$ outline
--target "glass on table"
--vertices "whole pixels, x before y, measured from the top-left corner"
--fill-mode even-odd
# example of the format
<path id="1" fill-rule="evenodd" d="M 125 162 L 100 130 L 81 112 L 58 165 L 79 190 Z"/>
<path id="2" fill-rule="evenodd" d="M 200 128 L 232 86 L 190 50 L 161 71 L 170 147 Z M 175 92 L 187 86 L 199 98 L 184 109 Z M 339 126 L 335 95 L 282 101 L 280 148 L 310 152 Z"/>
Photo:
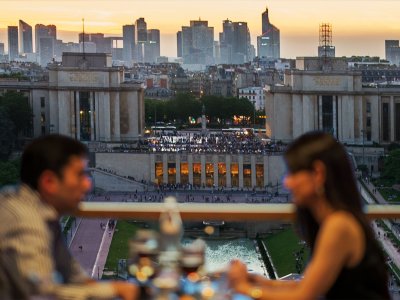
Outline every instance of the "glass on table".
<path id="1" fill-rule="evenodd" d="M 182 269 L 183 275 L 191 279 L 195 279 L 195 276 L 190 274 L 198 273 L 204 265 L 205 261 L 205 248 L 206 246 L 204 241 L 200 239 L 196 239 L 192 244 L 185 246 L 182 250 L 182 254 L 180 264 Z"/>
<path id="2" fill-rule="evenodd" d="M 182 248 L 182 252 L 180 260 L 180 265 L 182 272 L 181 289 L 184 294 L 188 296 L 197 296 L 197 298 L 201 296 L 201 280 L 204 274 L 203 269 L 204 264 L 205 260 L 205 244 L 203 240 L 198 239 L 191 244 L 187 245 Z"/>
<path id="3" fill-rule="evenodd" d="M 151 230 L 138 230 L 134 238 L 130 241 L 129 246 L 129 265 L 128 270 L 129 274 L 135 278 L 139 283 L 145 283 L 150 279 L 154 278 L 157 272 L 158 266 L 157 259 L 159 252 L 159 238 L 157 233 Z"/>

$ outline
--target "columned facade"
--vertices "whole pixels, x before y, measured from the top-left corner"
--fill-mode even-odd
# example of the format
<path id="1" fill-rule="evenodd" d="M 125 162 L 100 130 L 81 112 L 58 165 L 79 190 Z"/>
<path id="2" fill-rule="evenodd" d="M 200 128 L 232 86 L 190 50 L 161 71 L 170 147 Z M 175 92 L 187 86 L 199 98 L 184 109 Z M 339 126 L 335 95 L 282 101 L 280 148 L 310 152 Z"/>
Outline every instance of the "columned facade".
<path id="1" fill-rule="evenodd" d="M 124 70 L 120 68 L 111 66 L 111 58 L 110 54 L 92 53 L 63 53 L 63 60 L 61 64 L 49 64 L 49 80 L 41 82 L 19 81 L 6 81 L 0 82 L 0 94 L 9 91 L 21 91 L 28 97 L 33 113 L 33 137 L 54 133 L 63 134 L 82 141 L 122 142 L 134 140 L 143 135 L 144 129 L 144 85 L 140 83 L 124 82 Z"/>
<path id="2" fill-rule="evenodd" d="M 276 185 L 276 182 L 280 182 L 284 173 L 285 166 L 281 155 L 261 155 L 243 154 L 235 155 L 231 154 L 217 155 L 184 153 L 176 154 L 159 154 L 150 154 L 150 167 L 151 171 L 149 180 L 158 184 L 178 184 L 202 187 L 234 188 L 243 189 L 264 188 L 268 186 Z M 112 166 L 102 166 L 108 168 Z M 157 169 L 159 172 L 157 176 Z"/>
<path id="3" fill-rule="evenodd" d="M 285 75 L 284 85 L 266 86 L 264 90 L 266 98 L 266 131 L 268 136 L 276 141 L 290 142 L 302 134 L 314 130 L 321 130 L 330 133 L 340 141 L 349 144 L 371 144 L 375 142 L 381 144 L 387 144 L 393 142 L 400 142 L 400 88 L 394 87 L 380 88 L 364 87 L 361 82 L 361 73 L 350 71 L 328 71 L 289 70 Z"/>
<path id="4" fill-rule="evenodd" d="M 49 81 L 48 85 L 49 93 L 50 126 L 57 132 L 84 141 L 126 141 L 135 139 L 142 135 L 144 130 L 144 99 L 143 95 L 144 85 L 136 83 L 125 83 L 123 69 L 111 66 L 108 54 L 98 54 L 64 53 L 62 65 L 49 65 Z"/>

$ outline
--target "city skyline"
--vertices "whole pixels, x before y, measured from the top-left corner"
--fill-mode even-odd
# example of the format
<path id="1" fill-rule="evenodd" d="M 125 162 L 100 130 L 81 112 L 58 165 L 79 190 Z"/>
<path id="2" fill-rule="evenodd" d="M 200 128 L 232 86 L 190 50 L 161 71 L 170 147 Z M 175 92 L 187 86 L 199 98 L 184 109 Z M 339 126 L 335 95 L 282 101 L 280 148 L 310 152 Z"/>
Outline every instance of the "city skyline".
<path id="1" fill-rule="evenodd" d="M 157 0 L 148 1 L 138 0 L 96 1 L 95 7 L 92 0 L 82 1 L 58 1 L 56 5 L 49 5 L 49 1 L 33 1 L 26 1 L 22 0 L 15 2 L 4 0 L 2 10 L 4 15 L 0 21 L 0 42 L 7 44 L 6 27 L 18 24 L 19 18 L 32 26 L 38 23 L 57 25 L 58 37 L 66 41 L 77 41 L 82 27 L 82 18 L 85 18 L 85 28 L 88 33 L 102 32 L 108 35 L 122 36 L 122 25 L 133 24 L 136 19 L 143 17 L 155 28 L 161 30 L 161 55 L 176 56 L 176 32 L 185 24 L 192 20 L 207 20 L 214 29 L 214 39 L 218 41 L 218 35 L 222 30 L 222 22 L 227 18 L 233 21 L 247 22 L 251 35 L 251 43 L 256 46 L 256 36 L 261 34 L 261 15 L 267 5 L 269 9 L 271 22 L 281 30 L 281 56 L 289 58 L 317 55 L 318 39 L 318 28 L 320 23 L 327 22 L 333 24 L 333 44 L 337 50 L 337 56 L 350 55 L 376 55 L 384 57 L 384 39 L 400 39 L 400 24 L 395 13 L 400 7 L 400 2 L 385 0 L 381 1 L 339 0 L 320 1 L 314 0 L 301 1 L 287 0 L 272 0 L 268 1 L 254 0 L 236 0 L 230 1 L 220 0 L 216 3 L 210 0 L 196 1 L 173 0 L 168 2 Z M 211 2 L 214 9 L 210 9 Z M 138 5 L 140 9 L 134 7 Z"/>

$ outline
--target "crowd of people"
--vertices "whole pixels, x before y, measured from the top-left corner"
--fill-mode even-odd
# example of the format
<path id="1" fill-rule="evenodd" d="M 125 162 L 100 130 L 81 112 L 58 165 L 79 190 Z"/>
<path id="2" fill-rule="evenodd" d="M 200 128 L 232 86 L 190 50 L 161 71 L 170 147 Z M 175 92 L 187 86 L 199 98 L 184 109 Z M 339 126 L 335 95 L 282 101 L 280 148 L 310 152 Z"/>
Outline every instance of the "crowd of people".
<path id="1" fill-rule="evenodd" d="M 218 191 L 206 193 L 199 192 L 189 193 L 186 192 L 180 193 L 175 192 L 171 193 L 166 190 L 163 191 L 159 190 L 154 192 L 143 192 L 121 193 L 113 194 L 112 196 L 108 195 L 103 196 L 98 194 L 94 199 L 96 201 L 107 201 L 130 202 L 145 202 L 162 203 L 167 196 L 174 195 L 180 203 L 287 203 L 289 200 L 289 194 L 284 194 L 278 195 L 278 194 L 263 192 L 240 193 L 230 192 L 222 192 Z"/>
<path id="2" fill-rule="evenodd" d="M 195 153 L 218 153 L 241 154 L 268 154 L 274 152 L 280 152 L 285 149 L 281 146 L 252 134 L 222 133 L 205 134 L 205 135 L 197 133 L 185 134 L 179 133 L 159 136 L 147 139 L 142 147 L 142 148 L 149 152 L 176 152 L 180 153 L 184 152 Z"/>
<path id="3" fill-rule="evenodd" d="M 111 148 L 105 144 L 95 143 L 90 147 L 90 151 L 101 152 L 123 152 L 127 153 L 150 152 L 150 153 L 159 152 L 192 153 L 215 153 L 238 154 L 255 154 L 268 155 L 279 152 L 285 151 L 285 146 L 279 143 L 275 143 L 267 139 L 254 134 L 250 131 L 245 133 L 229 132 L 211 132 L 203 133 L 181 132 L 177 132 L 171 133 L 160 133 L 154 136 L 136 141 L 133 143 L 127 143 Z"/>

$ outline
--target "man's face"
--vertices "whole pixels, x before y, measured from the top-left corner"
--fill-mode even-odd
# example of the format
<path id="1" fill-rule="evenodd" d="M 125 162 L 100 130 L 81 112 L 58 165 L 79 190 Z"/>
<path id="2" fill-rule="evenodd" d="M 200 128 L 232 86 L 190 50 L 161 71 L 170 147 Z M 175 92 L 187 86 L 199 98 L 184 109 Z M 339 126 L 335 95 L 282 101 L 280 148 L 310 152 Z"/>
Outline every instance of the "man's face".
<path id="1" fill-rule="evenodd" d="M 54 194 L 54 200 L 53 205 L 60 214 L 67 213 L 72 211 L 76 209 L 79 203 L 83 200 L 85 195 L 91 188 L 91 181 L 87 174 L 86 170 L 87 166 L 87 161 L 85 157 L 76 156 L 72 156 L 69 161 L 67 165 L 63 168 L 62 172 L 62 176 L 58 177 L 56 185 L 57 187 Z"/>

